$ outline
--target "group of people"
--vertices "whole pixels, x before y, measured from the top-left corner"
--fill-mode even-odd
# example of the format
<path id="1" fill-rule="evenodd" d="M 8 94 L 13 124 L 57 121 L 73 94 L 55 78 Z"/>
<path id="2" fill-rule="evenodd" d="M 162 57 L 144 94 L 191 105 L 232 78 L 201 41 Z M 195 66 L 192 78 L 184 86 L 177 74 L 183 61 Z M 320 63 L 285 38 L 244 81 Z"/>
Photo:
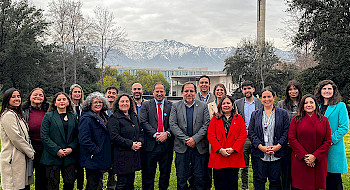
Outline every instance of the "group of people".
<path id="1" fill-rule="evenodd" d="M 195 83 L 189 82 L 184 83 L 181 90 L 183 100 L 172 103 L 165 98 L 166 91 L 164 83 L 156 82 L 153 87 L 153 99 L 144 100 L 142 86 L 138 83 L 132 84 L 131 95 L 125 94 L 118 95 L 118 89 L 112 86 L 107 88 L 105 94 L 93 92 L 84 99 L 83 88 L 77 84 L 72 85 L 68 94 L 61 92 L 55 94 L 49 105 L 43 89 L 35 88 L 29 94 L 26 100 L 22 105 L 20 90 L 12 88 L 5 91 L 0 113 L 1 153 L 0 157 L 1 185 L 3 189 L 29 189 L 34 182 L 34 168 L 35 170 L 35 189 L 59 189 L 61 173 L 65 189 L 73 189 L 76 180 L 78 189 L 83 189 L 86 178 L 86 189 L 102 189 L 102 178 L 104 173 L 108 171 L 107 189 L 134 189 L 135 172 L 142 169 L 142 189 L 151 190 L 155 188 L 155 173 L 159 169 L 159 189 L 163 190 L 168 189 L 174 151 L 178 190 L 194 189 L 203 190 L 211 189 L 213 178 L 215 189 L 238 189 L 238 174 L 241 169 L 242 189 L 248 189 L 248 169 L 251 155 L 254 189 L 265 189 L 265 184 L 269 179 L 269 189 L 342 189 L 341 173 L 346 173 L 348 169 L 343 138 L 349 127 L 349 119 L 346 107 L 334 82 L 329 80 L 322 81 L 316 86 L 315 95 L 308 94 L 303 96 L 300 84 L 294 80 L 289 82 L 286 88 L 285 98 L 274 107 L 275 93 L 269 86 L 261 90 L 261 99 L 254 96 L 255 88 L 251 81 L 242 82 L 241 89 L 244 97 L 235 101 L 227 92 L 224 84 L 216 84 L 212 93 L 210 89 L 210 77 L 203 75 L 198 80 L 199 92 Z"/>

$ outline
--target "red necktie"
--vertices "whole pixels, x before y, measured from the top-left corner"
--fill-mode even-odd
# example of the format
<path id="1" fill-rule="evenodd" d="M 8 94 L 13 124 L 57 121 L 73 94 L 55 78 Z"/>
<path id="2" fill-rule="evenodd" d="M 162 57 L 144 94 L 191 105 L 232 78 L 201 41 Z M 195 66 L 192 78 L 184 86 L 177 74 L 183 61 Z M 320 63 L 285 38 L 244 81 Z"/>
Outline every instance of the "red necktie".
<path id="1" fill-rule="evenodd" d="M 162 103 L 158 103 L 158 132 L 163 132 L 163 127 L 162 112 L 161 107 L 160 107 Z"/>

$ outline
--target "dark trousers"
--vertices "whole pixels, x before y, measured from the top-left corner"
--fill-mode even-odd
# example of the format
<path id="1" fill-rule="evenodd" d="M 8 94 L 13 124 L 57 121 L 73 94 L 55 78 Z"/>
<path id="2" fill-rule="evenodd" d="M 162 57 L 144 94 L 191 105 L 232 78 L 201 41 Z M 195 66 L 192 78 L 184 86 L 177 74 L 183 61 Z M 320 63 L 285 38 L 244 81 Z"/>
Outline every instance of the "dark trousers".
<path id="1" fill-rule="evenodd" d="M 102 180 L 103 174 L 104 173 L 97 169 L 87 169 L 87 168 L 85 169 L 86 173 L 87 182 L 86 186 L 86 190 L 94 190 L 99 189 L 100 185 L 100 181 Z"/>
<path id="2" fill-rule="evenodd" d="M 189 146 L 185 153 L 176 153 L 175 164 L 176 168 L 177 182 L 177 189 L 180 190 L 185 190 L 189 189 L 188 186 L 187 181 L 189 177 L 190 171 L 190 165 L 192 166 L 193 170 L 194 182 L 194 186 L 193 188 L 197 190 L 202 190 L 206 189 L 206 180 L 205 182 L 207 172 L 208 161 L 209 156 L 208 153 L 204 154 L 200 154 L 197 149 L 198 148 L 191 148 Z"/>
<path id="3" fill-rule="evenodd" d="M 341 175 L 341 173 L 331 173 L 327 172 L 326 185 L 327 190 L 343 190 L 342 180 Z"/>
<path id="4" fill-rule="evenodd" d="M 288 152 L 287 155 L 285 157 L 281 158 L 282 164 L 281 182 L 282 186 L 282 190 L 290 190 L 291 188 L 291 158 L 292 150 L 288 144 L 287 151 Z"/>
<path id="5" fill-rule="evenodd" d="M 133 173 L 123 174 L 117 174 L 117 181 L 116 190 L 134 190 L 134 184 L 135 176 L 135 172 L 131 172 Z"/>
<path id="6" fill-rule="evenodd" d="M 114 190 L 116 187 L 116 182 L 115 173 L 114 175 L 111 168 L 110 170 L 108 170 L 107 186 L 107 190 Z"/>
<path id="7" fill-rule="evenodd" d="M 277 160 L 278 161 L 267 162 L 263 161 L 259 158 L 254 156 L 252 156 L 253 176 L 254 189 L 257 190 L 264 190 L 265 188 L 265 184 L 267 181 L 267 177 L 269 180 L 269 190 L 280 190 L 281 188 L 281 179 L 280 181 L 282 167 L 281 164 L 282 163 L 281 159 Z"/>
<path id="8" fill-rule="evenodd" d="M 245 190 L 249 189 L 249 185 L 248 180 L 249 182 L 249 176 L 248 172 L 249 170 L 249 166 L 251 150 L 251 142 L 248 137 L 246 140 L 246 141 L 243 146 L 243 150 L 244 158 L 246 166 L 245 168 L 241 168 L 241 173 L 242 189 Z"/>
<path id="9" fill-rule="evenodd" d="M 78 163 L 74 166 L 76 167 L 75 169 L 75 173 L 77 184 L 77 188 L 78 190 L 82 190 L 84 186 L 84 168 L 80 166 L 80 164 Z"/>
<path id="10" fill-rule="evenodd" d="M 154 188 L 154 182 L 157 166 L 157 162 L 159 165 L 159 169 L 160 173 L 159 178 L 159 188 L 160 190 L 164 190 L 168 189 L 171 170 L 171 168 L 173 157 L 173 150 L 167 151 L 166 147 L 167 145 L 163 143 L 161 144 L 156 144 L 153 150 L 154 151 L 143 151 L 143 159 L 145 159 L 141 162 L 143 163 L 142 168 L 143 166 L 142 173 L 142 189 L 145 190 L 153 190 Z"/>
<path id="11" fill-rule="evenodd" d="M 43 151 L 37 150 L 35 150 L 36 152 L 34 156 L 35 159 L 34 160 L 33 164 L 35 171 L 35 189 L 37 190 L 41 190 L 46 189 L 47 185 L 46 174 L 46 169 L 45 165 L 41 164 L 40 161 L 42 154 Z"/>
<path id="12" fill-rule="evenodd" d="M 213 169 L 213 173 L 215 189 L 218 190 L 238 190 L 238 173 L 239 169 L 237 168 L 224 168 L 222 169 Z"/>
<path id="13" fill-rule="evenodd" d="M 73 190 L 74 186 L 74 182 L 75 180 L 74 176 L 75 170 L 75 166 L 73 163 L 72 165 L 66 166 L 46 166 L 46 171 L 47 189 L 50 190 L 59 190 L 60 178 L 60 170 L 62 175 L 64 185 L 63 186 L 63 190 Z"/>

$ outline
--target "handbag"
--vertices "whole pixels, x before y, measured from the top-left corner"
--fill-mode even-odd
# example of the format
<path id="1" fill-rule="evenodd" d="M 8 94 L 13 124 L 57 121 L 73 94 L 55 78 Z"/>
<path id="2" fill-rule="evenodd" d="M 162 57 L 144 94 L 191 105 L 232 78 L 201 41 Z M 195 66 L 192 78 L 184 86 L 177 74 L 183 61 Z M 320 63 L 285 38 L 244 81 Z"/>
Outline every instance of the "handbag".
<path id="1" fill-rule="evenodd" d="M 30 158 L 26 157 L 27 161 L 28 176 L 30 177 L 33 176 L 34 170 L 34 161 Z"/>

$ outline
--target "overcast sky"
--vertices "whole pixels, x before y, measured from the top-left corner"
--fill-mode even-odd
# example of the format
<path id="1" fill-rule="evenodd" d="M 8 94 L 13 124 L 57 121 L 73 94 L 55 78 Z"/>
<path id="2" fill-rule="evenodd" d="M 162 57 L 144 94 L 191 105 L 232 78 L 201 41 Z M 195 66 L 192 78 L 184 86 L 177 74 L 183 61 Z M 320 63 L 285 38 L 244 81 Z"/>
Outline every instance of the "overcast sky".
<path id="1" fill-rule="evenodd" d="M 115 14 L 119 26 L 125 28 L 129 40 L 144 41 L 160 41 L 164 39 L 173 40 L 198 46 L 217 47 L 237 46 L 242 38 L 256 38 L 257 0 L 83 0 L 83 13 L 92 17 L 95 6 L 99 6 L 106 7 Z M 287 7 L 284 0 L 266 0 L 266 40 L 273 42 L 276 47 L 284 50 L 288 50 L 285 40 L 282 37 L 283 35 L 281 31 L 284 27 L 283 21 L 288 18 L 285 12 Z M 37 7 L 47 10 L 47 5 L 52 0 L 30 0 Z"/>

